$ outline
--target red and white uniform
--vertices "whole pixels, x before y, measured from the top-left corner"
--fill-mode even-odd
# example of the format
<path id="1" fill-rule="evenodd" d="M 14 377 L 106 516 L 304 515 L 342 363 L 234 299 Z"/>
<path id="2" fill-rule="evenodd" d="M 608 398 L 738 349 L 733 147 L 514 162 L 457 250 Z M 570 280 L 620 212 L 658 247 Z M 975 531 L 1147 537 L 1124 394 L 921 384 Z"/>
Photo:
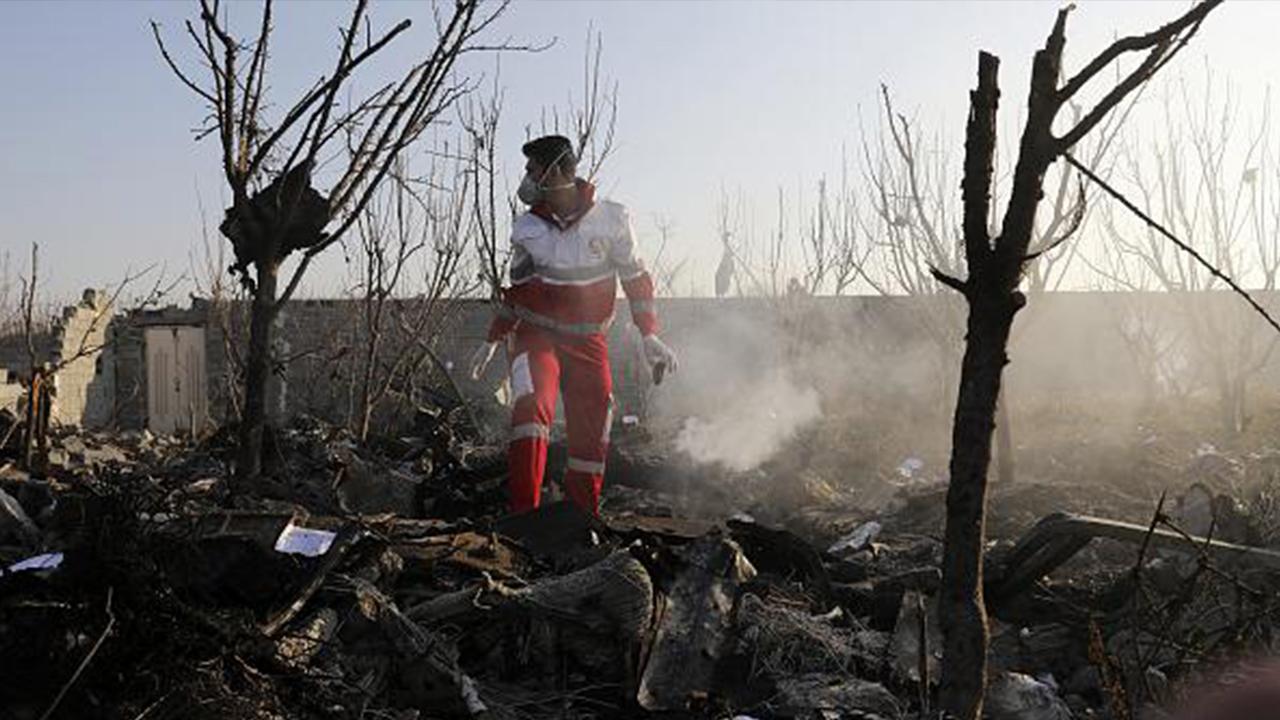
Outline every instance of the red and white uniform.
<path id="1" fill-rule="evenodd" d="M 603 481 L 612 415 L 611 378 L 606 335 L 614 316 L 614 303 L 619 281 L 630 303 L 633 320 L 644 336 L 657 332 L 652 280 L 634 254 L 634 237 L 628 213 L 622 205 L 607 201 L 593 202 L 593 186 L 580 180 L 581 210 L 573 218 L 558 218 L 542 204 L 519 216 L 513 225 L 510 282 L 488 336 L 494 342 L 510 335 L 511 386 L 515 401 L 511 421 L 509 501 L 513 513 L 538 507 L 545 468 L 547 447 L 559 390 L 563 387 L 569 451 L 565 488 L 570 498 L 587 512 L 596 513 Z"/>

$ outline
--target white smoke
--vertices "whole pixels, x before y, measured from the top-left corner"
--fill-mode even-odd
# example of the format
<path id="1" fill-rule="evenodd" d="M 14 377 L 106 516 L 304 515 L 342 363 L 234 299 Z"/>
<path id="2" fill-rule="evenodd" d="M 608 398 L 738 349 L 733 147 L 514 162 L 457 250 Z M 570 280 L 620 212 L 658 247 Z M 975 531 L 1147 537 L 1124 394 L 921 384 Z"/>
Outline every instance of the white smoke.
<path id="1" fill-rule="evenodd" d="M 796 385 L 786 369 L 772 368 L 760 377 L 747 379 L 737 391 L 714 408 L 686 418 L 676 440 L 678 448 L 697 462 L 718 464 L 731 471 L 740 472 L 755 468 L 775 454 L 805 425 L 819 418 L 821 414 L 818 392 L 812 387 Z"/>

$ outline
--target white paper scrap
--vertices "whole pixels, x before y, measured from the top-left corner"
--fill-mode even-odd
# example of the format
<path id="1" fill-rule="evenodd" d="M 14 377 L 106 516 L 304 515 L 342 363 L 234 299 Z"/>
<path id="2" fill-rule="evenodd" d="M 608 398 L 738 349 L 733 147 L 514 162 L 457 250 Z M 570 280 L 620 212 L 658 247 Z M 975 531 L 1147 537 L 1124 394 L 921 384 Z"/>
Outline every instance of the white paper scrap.
<path id="1" fill-rule="evenodd" d="M 299 527 L 290 522 L 282 531 L 275 544 L 274 549 L 278 552 L 285 554 L 296 554 L 308 557 L 317 557 L 323 555 L 328 551 L 336 537 L 336 533 L 322 530 Z"/>
<path id="2" fill-rule="evenodd" d="M 64 558 L 64 554 L 60 552 L 56 552 L 35 556 L 18 562 L 10 566 L 6 571 L 10 573 L 24 571 L 50 570 L 59 567 L 62 563 Z"/>

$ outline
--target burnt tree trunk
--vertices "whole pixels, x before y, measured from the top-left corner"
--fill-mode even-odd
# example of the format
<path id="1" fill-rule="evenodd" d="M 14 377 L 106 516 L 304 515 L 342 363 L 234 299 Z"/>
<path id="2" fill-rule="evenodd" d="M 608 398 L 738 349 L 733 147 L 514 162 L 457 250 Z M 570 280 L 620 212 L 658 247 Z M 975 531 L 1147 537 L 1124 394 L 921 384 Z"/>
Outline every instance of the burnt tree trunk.
<path id="1" fill-rule="evenodd" d="M 21 438 L 22 446 L 21 467 L 26 470 L 45 470 L 44 458 L 47 458 L 47 428 L 50 416 L 50 404 L 51 400 L 48 389 L 48 379 L 43 368 L 38 368 L 33 366 L 29 382 L 25 412 L 25 422 Z"/>
<path id="2" fill-rule="evenodd" d="M 239 431 L 236 473 L 238 480 L 251 480 L 261 475 L 263 439 L 266 425 L 266 403 L 267 387 L 272 369 L 271 351 L 272 331 L 277 309 L 276 303 L 279 267 L 279 263 L 272 258 L 256 262 L 256 283 L 251 310 L 249 348 L 246 359 L 244 407 Z"/>
<path id="3" fill-rule="evenodd" d="M 1015 476 L 1015 468 L 1009 408 L 1007 399 L 1008 391 L 1002 385 L 997 401 L 995 430 L 997 441 L 996 457 L 997 461 L 997 474 L 998 482 L 1003 485 L 1013 484 Z"/>
<path id="4" fill-rule="evenodd" d="M 998 100 L 998 59 L 985 51 L 979 54 L 978 87 L 971 93 L 965 145 L 963 193 L 963 238 L 968 277 L 961 281 L 934 268 L 935 278 L 963 294 L 968 306 L 967 334 L 953 428 L 939 615 L 944 637 L 939 709 L 957 720 L 977 720 L 981 717 L 986 678 L 988 631 L 982 587 L 986 494 L 995 420 L 1010 332 L 1015 315 L 1027 300 L 1018 289 L 1026 265 L 1046 169 L 1185 46 L 1207 14 L 1222 0 L 1204 0 L 1173 21 L 1145 35 L 1120 38 L 1059 87 L 1068 8 L 1061 9 L 1046 44 L 1034 55 L 1027 112 L 1009 197 L 998 236 L 990 237 L 991 194 Z M 1055 115 L 1093 78 L 1127 52 L 1147 52 L 1139 66 L 1121 77 L 1093 108 L 1058 138 L 1053 134 Z"/>
<path id="5" fill-rule="evenodd" d="M 962 190 L 964 202 L 964 240 L 969 276 L 958 288 L 965 296 L 969 309 L 965 350 L 953 427 L 940 615 L 944 637 L 944 658 L 941 681 L 941 707 L 961 720 L 981 718 L 987 661 L 988 628 L 982 588 L 986 498 L 993 435 L 1003 369 L 1008 362 L 1007 349 L 1014 316 L 1027 300 L 1018 289 L 1034 228 L 1035 211 L 1043 194 L 1043 177 L 1059 151 L 1050 130 L 1059 102 L 1056 91 L 1065 26 L 1065 13 L 1061 13 L 1045 47 L 1036 54 L 1033 67 L 1028 115 L 1021 142 L 1012 191 L 998 238 L 989 237 L 990 198 L 994 160 L 998 99 L 998 58 L 986 53 L 980 53 L 978 87 L 971 95 Z"/>
<path id="6" fill-rule="evenodd" d="M 997 78 L 999 59 L 985 52 L 979 55 L 978 88 L 971 93 L 969 117 L 966 132 L 963 190 L 966 255 L 970 265 L 968 281 L 961 287 L 969 307 L 966 341 L 953 425 L 943 565 L 944 580 L 940 593 L 939 620 L 945 637 L 940 699 L 942 709 L 966 720 L 980 717 L 986 671 L 987 623 L 981 584 L 985 514 L 985 498 L 995 410 L 1015 304 L 988 289 L 993 284 L 980 276 L 993 270 L 986 263 L 974 263 L 974 253 L 989 254 L 988 221 L 996 135 L 996 119 L 999 97 Z"/>
<path id="7" fill-rule="evenodd" d="M 245 395 L 238 440 L 236 476 L 241 482 L 259 478 L 263 469 L 263 438 L 267 423 L 267 392 L 271 374 L 278 361 L 272 354 L 273 326 L 280 310 L 279 274 L 282 263 L 294 251 L 315 247 L 325 240 L 324 228 L 331 221 L 328 201 L 311 187 L 311 163 L 303 163 L 289 170 L 251 198 L 241 196 L 229 210 L 220 230 L 232 241 L 237 261 L 232 270 L 246 276 L 252 266 L 255 279 L 246 283 L 252 293 L 249 345 L 245 365 Z M 292 283 L 285 290 L 285 300 L 294 288 Z"/>

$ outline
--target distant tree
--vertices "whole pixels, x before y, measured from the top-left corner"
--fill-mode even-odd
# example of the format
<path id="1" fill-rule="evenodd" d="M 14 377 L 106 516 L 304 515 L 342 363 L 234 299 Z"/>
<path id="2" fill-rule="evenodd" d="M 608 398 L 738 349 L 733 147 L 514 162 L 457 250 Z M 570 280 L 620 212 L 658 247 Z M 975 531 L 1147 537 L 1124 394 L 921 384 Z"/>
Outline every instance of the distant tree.
<path id="1" fill-rule="evenodd" d="M 232 244 L 236 258 L 232 268 L 253 297 L 236 470 L 239 481 L 260 476 L 267 386 L 272 367 L 272 330 L 274 321 L 318 255 L 343 238 L 375 196 L 399 156 L 473 87 L 454 73 L 455 63 L 466 52 L 481 48 L 476 39 L 506 7 L 501 2 L 486 14 L 479 11 L 479 0 L 458 0 L 435 7 L 436 39 L 397 81 L 354 86 L 353 73 L 411 26 L 407 19 L 380 35 L 373 35 L 367 15 L 368 0 L 357 0 L 341 36 L 341 45 L 334 66 L 290 105 L 275 104 L 267 98 L 268 45 L 272 31 L 272 0 L 264 1 L 256 38 L 245 42 L 229 33 L 217 0 L 200 0 L 198 18 L 185 26 L 208 76 L 198 83 L 172 57 L 155 22 L 152 30 L 163 59 L 183 84 L 207 105 L 207 121 L 196 137 L 218 137 L 222 168 L 232 201 L 219 228 Z M 281 290 L 279 283 L 282 264 L 295 252 L 301 258 Z"/>
<path id="2" fill-rule="evenodd" d="M 933 274 L 938 281 L 960 292 L 968 307 L 965 342 L 953 428 L 939 613 L 944 639 L 940 701 L 942 711 L 960 720 L 976 720 L 981 717 L 987 670 L 988 627 L 982 589 L 986 494 L 996 409 L 1013 318 L 1027 301 L 1020 287 L 1033 252 L 1037 209 L 1044 194 L 1044 176 L 1051 165 L 1102 123 L 1107 116 L 1182 49 L 1221 0 L 1205 0 L 1165 26 L 1144 35 L 1120 38 L 1064 82 L 1062 62 L 1066 21 L 1071 8 L 1061 9 L 1045 46 L 1034 54 L 1027 111 L 1008 199 L 1002 221 L 993 235 L 991 208 L 995 157 L 999 59 L 985 51 L 979 54 L 977 88 L 971 92 L 965 144 L 962 239 L 967 276 L 962 279 L 937 267 Z M 1061 133 L 1055 133 L 1055 120 L 1091 80 L 1127 53 L 1146 53 L 1134 70 L 1118 74 L 1115 84 Z"/>
<path id="3" fill-rule="evenodd" d="M 668 297 L 676 296 L 678 292 L 676 288 L 677 282 L 687 263 L 687 256 L 675 262 L 668 257 L 671 241 L 675 234 L 675 222 L 664 216 L 659 215 L 654 217 L 653 222 L 658 235 L 658 245 L 652 257 L 652 273 L 655 280 L 655 291 L 659 296 Z"/>
<path id="4" fill-rule="evenodd" d="M 0 335 L 7 335 L 18 328 L 20 323 L 19 316 L 19 304 L 18 300 L 20 296 L 17 280 L 13 273 L 11 265 L 12 260 L 9 250 L 0 252 Z"/>
<path id="5" fill-rule="evenodd" d="M 376 412 L 395 401 L 393 410 L 415 405 L 416 379 L 426 371 L 441 373 L 433 342 L 458 307 L 447 299 L 466 296 L 475 289 L 477 275 L 466 271 L 475 223 L 464 163 L 444 153 L 437 157 L 425 177 L 411 179 L 400 162 L 392 173 L 392 182 L 386 183 L 355 225 L 359 248 L 357 265 L 358 279 L 352 291 L 359 307 L 352 330 L 358 341 L 356 371 L 350 375 L 355 401 L 350 428 L 362 442 L 369 439 Z"/>
<path id="6" fill-rule="evenodd" d="M 962 344 L 962 304 L 928 271 L 931 267 L 953 275 L 962 265 L 960 233 L 957 223 L 959 213 L 954 197 L 955 178 L 939 135 L 926 135 L 919 124 L 896 111 L 888 87 L 882 86 L 879 101 L 880 119 L 873 133 L 861 129 L 862 174 L 865 210 L 862 221 L 873 246 L 870 273 L 872 287 L 882 295 L 907 295 L 917 300 L 909 308 L 911 318 L 929 340 L 937 381 L 932 396 L 937 407 L 948 407 L 951 402 Z"/>
<path id="7" fill-rule="evenodd" d="M 867 266 L 875 250 L 864 225 L 858 187 L 851 182 L 847 159 L 843 152 L 839 184 L 833 187 L 825 176 L 818 181 L 816 202 L 809 212 L 801 243 L 801 253 L 804 263 L 803 284 L 810 295 L 827 294 L 841 296 L 851 289 L 860 279 L 865 279 Z"/>
<path id="8" fill-rule="evenodd" d="M 1167 98 L 1160 128 L 1146 142 L 1126 138 L 1123 168 L 1143 202 L 1160 222 L 1186 239 L 1226 275 L 1248 281 L 1259 290 L 1276 291 L 1280 269 L 1280 172 L 1270 131 L 1270 97 L 1264 99 L 1257 125 L 1250 130 L 1242 125 L 1240 102 L 1227 83 L 1225 93 L 1220 93 L 1211 74 L 1207 74 L 1198 100 L 1194 100 L 1185 80 L 1178 81 L 1176 93 Z M 1248 421 L 1249 383 L 1265 368 L 1280 342 L 1274 333 L 1258 333 L 1261 321 L 1221 293 L 1226 284 L 1187 255 L 1176 251 L 1152 228 L 1134 228 L 1108 214 L 1108 239 L 1116 248 L 1107 277 L 1115 283 L 1157 288 L 1171 293 L 1179 311 L 1183 354 L 1201 387 L 1208 387 L 1217 405 L 1221 430 L 1228 439 L 1243 431 Z M 1155 363 L 1169 359 L 1148 352 Z M 1164 353 L 1178 350 L 1165 344 Z M 1156 329 L 1146 327 L 1152 340 Z M 1169 337 L 1171 328 L 1158 334 Z"/>
<path id="9" fill-rule="evenodd" d="M 882 294 L 907 294 L 917 298 L 910 315 L 930 339 L 938 372 L 937 407 L 951 407 L 963 344 L 962 303 L 928 270 L 932 267 L 950 276 L 964 264 L 962 233 L 957 223 L 963 211 L 956 204 L 953 175 L 939 136 L 926 135 L 917 123 L 895 110 L 889 88 L 881 86 L 882 118 L 873 142 L 862 132 L 863 168 L 869 211 L 864 221 L 872 238 L 877 279 L 871 285 Z M 1080 254 L 1077 239 L 1090 213 L 1087 188 L 1078 172 L 1065 162 L 1057 162 L 1045 176 L 1049 211 L 1036 217 L 1021 286 L 1028 294 L 1057 290 L 1063 285 Z M 1012 482 L 1014 475 L 1014 455 L 1009 406 L 1009 390 L 1006 386 L 997 403 L 997 472 L 1001 482 Z M 1083 139 L 1080 153 L 1089 163 L 1099 163 L 1116 140 L 1118 129 L 1133 106 L 1132 100 L 1104 119 L 1090 138 Z M 993 181 L 993 195 L 1000 189 L 998 181 Z M 1071 107 L 1077 120 L 1081 109 Z"/>
<path id="10" fill-rule="evenodd" d="M 616 81 L 611 84 L 602 71 L 603 48 L 603 34 L 588 26 L 585 45 L 581 95 L 576 98 L 571 93 L 566 105 L 544 107 L 538 127 L 538 134 L 557 133 L 567 135 L 573 143 L 578 160 L 578 170 L 588 181 L 594 181 L 613 152 L 618 114 L 618 85 Z M 526 127 L 526 135 L 532 137 L 535 131 L 532 125 Z"/>
<path id="11" fill-rule="evenodd" d="M 64 327 L 64 335 L 53 345 L 56 324 L 53 313 L 45 311 L 40 291 L 39 244 L 32 243 L 28 273 L 20 278 L 16 312 L 27 363 L 22 372 L 24 388 L 24 416 L 20 464 L 29 469 L 43 465 L 47 455 L 47 433 L 54 403 L 53 392 L 58 374 L 69 367 L 104 350 L 114 340 L 109 325 L 117 313 L 130 314 L 155 305 L 170 292 L 182 278 L 166 283 L 164 273 L 154 273 L 155 283 L 143 293 L 133 296 L 128 294 L 139 280 L 153 273 L 153 266 L 138 272 L 127 271 L 118 284 L 106 291 L 86 290 L 80 305 L 91 313 L 87 322 L 71 330 Z M 0 448 L 8 442 L 8 434 L 0 437 Z M 17 428 L 16 424 L 9 427 L 10 434 Z"/>

